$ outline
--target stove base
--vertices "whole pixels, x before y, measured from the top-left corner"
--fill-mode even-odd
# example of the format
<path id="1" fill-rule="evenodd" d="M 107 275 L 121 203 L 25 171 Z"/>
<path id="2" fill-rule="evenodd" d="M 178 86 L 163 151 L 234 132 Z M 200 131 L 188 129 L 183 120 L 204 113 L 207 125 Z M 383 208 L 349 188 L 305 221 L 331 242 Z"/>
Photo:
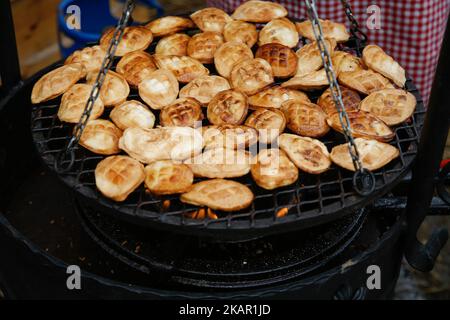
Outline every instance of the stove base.
<path id="1" fill-rule="evenodd" d="M 94 298 L 117 299 L 147 299 L 176 298 L 199 299 L 203 298 L 238 299 L 266 298 L 273 299 L 386 299 L 392 297 L 394 287 L 398 276 L 403 249 L 402 229 L 402 220 L 393 212 L 370 214 L 364 224 L 360 233 L 348 248 L 325 266 L 307 276 L 293 279 L 286 283 L 249 290 L 204 289 L 183 287 L 165 287 L 165 279 L 154 279 L 151 274 L 142 274 L 112 257 L 89 238 L 82 228 L 75 212 L 70 192 L 60 187 L 54 178 L 37 171 L 21 188 L 23 194 L 18 194 L 6 216 L 0 215 L 0 256 L 9 258 L 0 262 L 0 280 L 7 298 L 34 299 L 87 299 Z M 68 290 L 66 286 L 67 274 L 67 265 L 80 265 L 82 271 L 81 290 Z M 381 290 L 367 290 L 366 283 L 369 276 L 366 269 L 371 265 L 378 265 L 381 270 Z M 47 188 L 55 189 L 55 194 L 44 196 Z M 36 189 L 35 183 L 39 183 L 40 188 Z"/>

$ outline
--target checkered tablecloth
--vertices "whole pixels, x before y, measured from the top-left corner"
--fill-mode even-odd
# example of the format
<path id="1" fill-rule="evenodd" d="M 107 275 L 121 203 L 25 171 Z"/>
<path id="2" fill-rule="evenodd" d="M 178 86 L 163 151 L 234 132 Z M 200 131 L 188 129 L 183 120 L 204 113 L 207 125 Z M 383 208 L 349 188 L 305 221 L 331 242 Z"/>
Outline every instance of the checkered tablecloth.
<path id="1" fill-rule="evenodd" d="M 384 48 L 386 52 L 394 57 L 408 72 L 411 76 L 423 95 L 425 104 L 428 102 L 437 63 L 450 7 L 450 0 L 348 0 L 356 17 L 369 38 L 369 43 L 374 43 Z M 317 0 L 319 17 L 339 22 L 345 22 L 349 25 L 339 0 Z M 289 16 L 296 18 L 307 18 L 306 6 L 303 0 L 281 0 L 275 1 L 284 5 L 289 10 Z M 368 8 L 375 4 L 380 10 L 380 29 L 369 30 L 366 25 L 366 20 L 373 14 L 368 12 Z M 221 8 L 228 12 L 232 12 L 244 0 L 208 0 L 209 5 Z"/>

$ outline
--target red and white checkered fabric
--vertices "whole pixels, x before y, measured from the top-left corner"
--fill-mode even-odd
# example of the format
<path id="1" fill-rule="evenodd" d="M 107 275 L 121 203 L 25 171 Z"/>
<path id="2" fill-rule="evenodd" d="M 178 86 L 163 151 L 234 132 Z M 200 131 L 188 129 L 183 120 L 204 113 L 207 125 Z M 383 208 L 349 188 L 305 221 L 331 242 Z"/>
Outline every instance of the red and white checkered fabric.
<path id="1" fill-rule="evenodd" d="M 420 90 L 427 106 L 437 63 L 450 7 L 450 0 L 348 0 L 351 6 L 355 16 L 363 29 L 369 37 L 369 43 L 377 44 L 396 59 L 407 70 Z M 319 16 L 324 19 L 328 19 L 346 24 L 350 26 L 342 6 L 339 0 L 318 0 L 317 2 Z M 283 5 L 288 9 L 290 17 L 302 19 L 307 17 L 306 6 L 303 0 L 281 0 L 275 1 Z M 381 29 L 369 30 L 366 25 L 367 18 L 371 16 L 372 12 L 368 13 L 368 8 L 373 5 L 380 7 Z M 233 12 L 236 7 L 246 1 L 240 0 L 208 0 L 209 5 L 218 7 L 228 12 Z"/>

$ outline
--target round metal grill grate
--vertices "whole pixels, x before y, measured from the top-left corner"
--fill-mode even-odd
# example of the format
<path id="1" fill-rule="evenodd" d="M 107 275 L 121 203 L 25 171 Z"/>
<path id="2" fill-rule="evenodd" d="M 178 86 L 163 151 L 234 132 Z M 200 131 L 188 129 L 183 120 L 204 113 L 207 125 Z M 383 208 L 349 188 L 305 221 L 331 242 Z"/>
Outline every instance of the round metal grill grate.
<path id="1" fill-rule="evenodd" d="M 219 219 L 208 219 L 198 220 L 189 218 L 186 214 L 194 211 L 199 208 L 181 203 L 178 195 L 161 197 L 148 193 L 143 184 L 122 203 L 117 203 L 102 196 L 95 186 L 94 171 L 97 163 L 104 158 L 78 146 L 75 151 L 75 161 L 71 170 L 64 174 L 58 174 L 59 178 L 86 201 L 116 215 L 121 218 L 143 225 L 170 228 L 186 233 L 232 239 L 259 236 L 305 228 L 335 220 L 362 207 L 389 191 L 402 176 L 408 172 L 417 152 L 420 134 L 425 115 L 423 99 L 410 78 L 406 84 L 406 89 L 416 97 L 418 104 L 413 117 L 408 121 L 394 128 L 395 137 L 391 144 L 399 149 L 401 155 L 388 165 L 374 172 L 376 183 L 375 191 L 367 197 L 358 196 L 353 189 L 353 173 L 333 165 L 327 172 L 317 176 L 300 172 L 298 181 L 294 185 L 269 192 L 258 187 L 249 176 L 241 177 L 238 181 L 250 187 L 255 195 L 255 200 L 249 208 L 238 212 L 228 213 L 216 212 Z M 66 145 L 73 132 L 73 126 L 59 121 L 56 114 L 60 103 L 60 98 L 32 106 L 31 130 L 34 142 L 45 164 L 53 171 L 55 158 Z M 331 132 L 321 140 L 330 151 L 333 146 L 346 142 L 343 136 L 335 132 Z M 142 101 L 136 91 L 132 89 L 129 98 Z M 284 208 L 288 208 L 288 215 L 278 218 L 277 213 Z M 310 97 L 314 102 L 321 92 L 311 92 Z M 108 109 L 101 118 L 109 118 Z M 216 74 L 213 66 L 209 66 L 212 74 Z M 344 50 L 350 51 L 354 48 L 343 47 Z M 58 67 L 54 64 L 49 70 Z M 147 50 L 153 52 L 154 46 Z"/>

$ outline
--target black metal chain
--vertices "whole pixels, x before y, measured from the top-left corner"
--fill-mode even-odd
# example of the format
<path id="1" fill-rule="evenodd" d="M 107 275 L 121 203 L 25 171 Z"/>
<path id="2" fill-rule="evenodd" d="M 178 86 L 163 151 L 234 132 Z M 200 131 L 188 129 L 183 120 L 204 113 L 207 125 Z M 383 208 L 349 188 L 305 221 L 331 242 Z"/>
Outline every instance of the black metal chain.
<path id="1" fill-rule="evenodd" d="M 350 29 L 353 36 L 359 40 L 364 43 L 367 42 L 368 38 L 366 34 L 362 31 L 359 24 L 354 15 L 350 5 L 347 0 L 341 0 L 341 2 L 344 8 L 345 13 L 351 24 L 351 29 Z"/>
<path id="2" fill-rule="evenodd" d="M 125 29 L 130 19 L 134 6 L 134 0 L 127 0 L 126 4 L 125 4 L 121 18 L 118 22 L 117 26 L 110 41 L 109 46 L 101 67 L 91 91 L 91 92 L 79 121 L 74 128 L 73 135 L 65 148 L 59 154 L 55 161 L 55 170 L 59 173 L 63 173 L 68 171 L 73 167 L 75 157 L 74 153 L 91 114 L 95 102 L 99 96 L 101 88 L 108 72 L 113 65 L 115 53 L 122 37 Z M 64 162 L 67 162 L 67 166 L 63 166 Z"/>
<path id="3" fill-rule="evenodd" d="M 325 44 L 325 42 L 322 27 L 318 15 L 315 3 L 315 0 L 305 0 L 310 21 L 311 21 L 312 27 L 322 59 L 327 76 L 328 81 L 330 86 L 330 90 L 338 112 L 339 118 L 348 147 L 351 158 L 356 172 L 354 176 L 353 183 L 355 189 L 359 194 L 364 195 L 370 194 L 375 189 L 375 179 L 372 173 L 363 167 L 360 158 L 358 150 L 352 134 L 351 124 L 342 99 L 342 93 L 335 74 L 332 64 L 331 56 Z"/>

